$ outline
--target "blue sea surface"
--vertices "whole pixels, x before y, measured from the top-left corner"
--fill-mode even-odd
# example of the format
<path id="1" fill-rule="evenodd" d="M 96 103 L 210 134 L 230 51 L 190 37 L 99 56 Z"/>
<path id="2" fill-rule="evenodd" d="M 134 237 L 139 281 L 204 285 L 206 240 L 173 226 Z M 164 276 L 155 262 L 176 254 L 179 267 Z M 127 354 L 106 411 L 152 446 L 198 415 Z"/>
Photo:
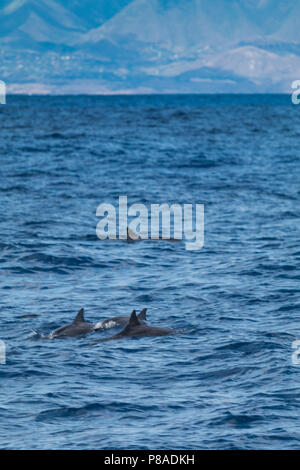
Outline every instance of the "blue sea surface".
<path id="1" fill-rule="evenodd" d="M 8 96 L 6 105 L 0 107 L 0 276 L 1 339 L 6 343 L 6 364 L 0 364 L 0 449 L 296 449 L 300 447 L 300 366 L 292 363 L 292 342 L 300 338 L 299 262 L 300 188 L 300 110 L 287 95 L 158 95 L 154 96 L 80 96 L 40 97 Z M 201 251 L 187 251 L 184 242 L 145 241 L 134 243 L 118 240 L 99 240 L 96 235 L 98 205 L 106 201 L 117 206 L 119 195 L 127 195 L 129 203 L 205 204 L 205 244 Z M 92 341 L 119 331 L 96 332 L 84 337 L 40 341 L 41 336 L 72 321 L 80 307 L 85 307 L 86 320 L 93 322 L 147 308 L 149 324 L 181 330 L 179 334 L 165 337 L 128 338 L 91 345 Z"/>

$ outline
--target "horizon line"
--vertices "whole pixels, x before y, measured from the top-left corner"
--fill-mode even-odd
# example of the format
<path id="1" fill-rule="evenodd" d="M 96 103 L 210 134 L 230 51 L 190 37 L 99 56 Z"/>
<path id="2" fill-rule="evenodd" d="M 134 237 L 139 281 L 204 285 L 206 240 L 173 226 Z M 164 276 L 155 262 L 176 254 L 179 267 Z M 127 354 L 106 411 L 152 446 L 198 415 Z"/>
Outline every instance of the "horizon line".
<path id="1" fill-rule="evenodd" d="M 6 93 L 6 96 L 26 96 L 30 97 L 34 96 L 45 97 L 75 96 L 83 96 L 104 97 L 123 96 L 127 97 L 134 96 L 174 96 L 183 95 L 181 96 L 190 95 L 211 95 L 209 96 L 218 95 L 243 95 L 247 96 L 260 95 L 270 95 L 274 96 L 281 95 L 291 95 L 291 92 L 176 92 L 164 92 L 142 93 L 33 93 L 20 93 Z"/>

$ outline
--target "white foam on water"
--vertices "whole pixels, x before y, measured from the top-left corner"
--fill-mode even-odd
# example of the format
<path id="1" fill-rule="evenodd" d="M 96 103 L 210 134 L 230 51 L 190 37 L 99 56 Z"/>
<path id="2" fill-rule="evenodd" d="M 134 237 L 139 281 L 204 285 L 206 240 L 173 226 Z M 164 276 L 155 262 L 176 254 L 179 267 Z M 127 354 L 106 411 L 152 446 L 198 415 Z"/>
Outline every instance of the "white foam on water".
<path id="1" fill-rule="evenodd" d="M 116 322 L 112 321 L 107 321 L 109 322 L 99 322 L 95 324 L 94 329 L 94 330 L 103 329 L 109 329 L 115 327 L 117 325 Z"/>

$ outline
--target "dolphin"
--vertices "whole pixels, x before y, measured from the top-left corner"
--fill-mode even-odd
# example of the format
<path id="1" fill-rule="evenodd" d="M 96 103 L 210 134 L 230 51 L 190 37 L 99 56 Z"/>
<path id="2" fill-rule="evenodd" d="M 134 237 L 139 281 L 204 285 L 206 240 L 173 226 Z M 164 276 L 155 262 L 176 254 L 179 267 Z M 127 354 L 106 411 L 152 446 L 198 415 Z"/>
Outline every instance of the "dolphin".
<path id="1" fill-rule="evenodd" d="M 72 337 L 89 333 L 94 331 L 94 324 L 86 322 L 84 318 L 84 310 L 82 307 L 77 314 L 74 320 L 71 324 L 65 326 L 51 332 L 47 338 L 52 339 L 57 338 Z"/>
<path id="2" fill-rule="evenodd" d="M 127 227 L 127 242 L 130 243 L 140 240 L 142 240 L 142 238 Z"/>
<path id="3" fill-rule="evenodd" d="M 127 227 L 127 242 L 130 243 L 143 240 L 143 238 L 137 234 Z M 155 241 L 162 241 L 179 242 L 183 240 L 172 238 L 164 238 L 160 236 L 158 238 L 152 239 L 151 238 L 148 240 Z M 147 240 L 149 239 L 146 239 L 143 241 Z"/>
<path id="4" fill-rule="evenodd" d="M 115 317 L 107 319 L 101 322 L 99 322 L 94 325 L 94 329 L 96 330 L 103 329 L 108 329 L 112 328 L 116 326 L 124 326 L 128 324 L 130 319 L 130 316 L 118 316 L 120 317 Z M 147 310 L 145 307 L 137 316 L 137 317 L 143 324 L 146 320 L 146 314 Z"/>
<path id="5" fill-rule="evenodd" d="M 111 337 L 98 340 L 91 344 L 97 344 L 97 343 L 116 339 L 120 339 L 124 337 L 139 337 L 152 336 L 150 337 L 158 336 L 162 336 L 174 334 L 176 333 L 176 331 L 168 328 L 164 328 L 153 326 L 149 326 L 142 323 L 138 318 L 135 310 L 133 310 L 128 323 L 123 330 L 119 333 Z"/>

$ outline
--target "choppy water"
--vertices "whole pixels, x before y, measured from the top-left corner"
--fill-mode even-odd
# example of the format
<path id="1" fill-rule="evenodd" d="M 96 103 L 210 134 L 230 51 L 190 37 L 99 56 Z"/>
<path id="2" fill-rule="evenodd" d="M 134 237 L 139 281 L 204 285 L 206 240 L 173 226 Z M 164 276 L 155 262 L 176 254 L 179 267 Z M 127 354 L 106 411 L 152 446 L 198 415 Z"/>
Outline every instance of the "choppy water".
<path id="1" fill-rule="evenodd" d="M 300 338 L 299 302 L 299 205 L 300 107 L 291 105 L 289 96 L 155 96 L 151 97 L 8 97 L 6 106 L 0 106 L 0 236 L 1 262 L 0 297 L 1 337 L 7 344 L 7 364 L 0 366 L 0 447 L 22 449 L 69 448 L 202 449 L 299 448 L 300 367 L 291 363 L 292 341 Z M 205 247 L 199 252 L 186 251 L 184 243 L 144 242 L 134 244 L 118 241 L 102 242 L 96 238 L 96 208 L 102 202 L 116 203 L 119 195 L 127 194 L 129 203 L 205 203 Z M 85 307 L 87 320 L 96 322 L 110 316 L 127 315 L 134 309 L 146 307 L 152 324 L 186 330 L 185 334 L 160 338 L 127 339 L 90 346 L 90 341 L 102 334 L 63 340 L 37 341 L 33 331 L 43 334 L 70 322 L 81 307 Z"/>

